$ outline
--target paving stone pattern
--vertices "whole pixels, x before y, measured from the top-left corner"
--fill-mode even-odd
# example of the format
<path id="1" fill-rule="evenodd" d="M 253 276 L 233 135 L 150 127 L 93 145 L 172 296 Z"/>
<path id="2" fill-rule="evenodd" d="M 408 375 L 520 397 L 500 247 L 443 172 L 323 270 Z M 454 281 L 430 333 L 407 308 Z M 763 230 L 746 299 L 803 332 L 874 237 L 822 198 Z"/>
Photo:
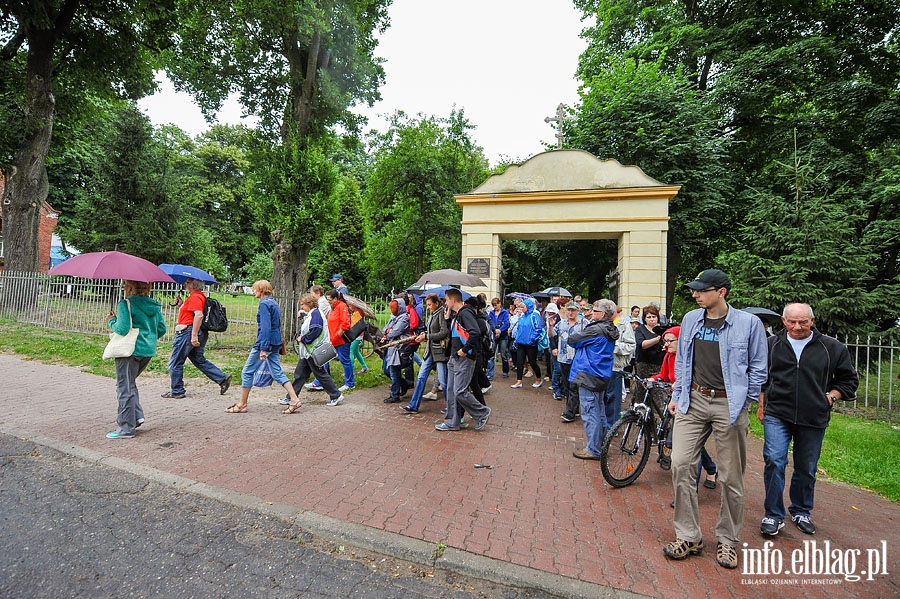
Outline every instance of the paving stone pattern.
<path id="1" fill-rule="evenodd" d="M 708 548 L 702 555 L 678 563 L 666 561 L 660 547 L 673 538 L 670 475 L 651 461 L 637 483 L 624 489 L 611 489 L 601 478 L 598 462 L 576 460 L 571 452 L 585 445 L 582 424 L 560 422 L 561 403 L 553 400 L 547 388 L 513 390 L 499 376 L 487 400 L 494 411 L 485 431 L 436 432 L 442 402 L 423 402 L 419 415 L 406 414 L 395 405 L 382 404 L 387 388 L 353 391 L 339 407 L 326 407 L 323 394 L 303 393 L 304 405 L 297 414 L 283 416 L 275 402 L 281 389 L 253 389 L 247 414 L 227 414 L 222 410 L 237 398 L 238 388 L 220 398 L 217 386 L 202 379 L 190 379 L 185 400 L 160 399 L 168 384 L 165 376 L 142 376 L 138 381 L 147 422 L 132 441 L 109 441 L 103 435 L 114 428 L 115 406 L 114 380 L 0 355 L 0 428 L 30 431 L 222 488 L 344 520 L 568 577 L 653 597 L 768 597 L 774 586 L 748 583 L 748 576 L 716 566 L 714 529 L 721 492 L 700 488 L 701 523 Z M 869 581 L 831 585 L 779 585 L 779 596 L 900 597 L 896 573 L 900 538 L 899 507 L 872 493 L 822 478 L 817 486 L 815 520 L 820 531 L 809 538 L 789 523 L 775 541 L 786 557 L 806 540 L 829 541 L 834 548 L 867 550 L 888 541 L 889 575 Z M 761 441 L 751 437 L 745 486 L 746 504 L 743 539 L 751 549 L 763 547 L 758 530 L 763 501 Z M 493 469 L 474 469 L 475 464 L 493 465 Z"/>

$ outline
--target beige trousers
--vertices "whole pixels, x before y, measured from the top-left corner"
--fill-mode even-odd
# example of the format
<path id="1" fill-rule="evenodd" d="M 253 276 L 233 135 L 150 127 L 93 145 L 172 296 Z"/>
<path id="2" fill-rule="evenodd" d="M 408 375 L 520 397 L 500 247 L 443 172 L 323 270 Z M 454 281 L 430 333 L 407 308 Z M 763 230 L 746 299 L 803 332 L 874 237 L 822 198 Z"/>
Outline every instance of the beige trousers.
<path id="1" fill-rule="evenodd" d="M 718 541 L 737 547 L 743 518 L 744 502 L 744 473 L 746 466 L 747 437 L 749 426 L 749 416 L 746 410 L 742 411 L 734 425 L 730 426 L 730 416 L 727 398 L 710 398 L 691 390 L 689 411 L 686 415 L 676 411 L 673 433 L 672 471 L 675 501 L 674 525 L 676 538 L 696 543 L 703 538 L 700 526 L 696 479 L 701 447 L 699 441 L 710 427 L 715 444 L 719 487 L 721 488 L 721 501 L 718 520 L 715 531 Z"/>

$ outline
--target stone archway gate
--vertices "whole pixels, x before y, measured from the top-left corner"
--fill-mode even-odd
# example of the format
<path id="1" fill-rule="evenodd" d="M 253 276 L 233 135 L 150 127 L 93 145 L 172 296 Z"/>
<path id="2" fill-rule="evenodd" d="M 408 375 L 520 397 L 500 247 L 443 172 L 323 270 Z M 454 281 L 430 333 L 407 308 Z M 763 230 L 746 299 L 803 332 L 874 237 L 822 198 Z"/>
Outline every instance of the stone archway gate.
<path id="1" fill-rule="evenodd" d="M 623 306 L 646 305 L 651 301 L 666 302 L 666 269 L 669 204 L 681 187 L 665 185 L 649 177 L 638 166 L 624 166 L 616 160 L 601 160 L 583 150 L 556 150 L 536 155 L 520 165 L 509 166 L 502 174 L 493 175 L 470 193 L 454 196 L 462 211 L 462 270 L 481 277 L 489 286 L 489 297 L 500 296 L 502 269 L 501 241 L 508 239 L 570 240 L 575 239 L 618 239 L 618 303 Z"/>

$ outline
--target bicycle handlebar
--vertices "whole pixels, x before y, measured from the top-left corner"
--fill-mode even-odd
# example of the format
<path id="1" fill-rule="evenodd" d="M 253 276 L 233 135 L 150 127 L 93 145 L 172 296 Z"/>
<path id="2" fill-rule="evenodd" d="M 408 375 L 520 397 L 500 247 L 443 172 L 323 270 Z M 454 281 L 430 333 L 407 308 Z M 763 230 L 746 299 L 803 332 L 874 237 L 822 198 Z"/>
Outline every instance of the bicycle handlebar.
<path id="1" fill-rule="evenodd" d="M 637 381 L 646 389 L 656 388 L 671 391 L 672 387 L 672 384 L 664 381 L 645 378 L 643 378 L 632 373 L 623 371 L 617 371 L 622 373 L 625 378 Z"/>

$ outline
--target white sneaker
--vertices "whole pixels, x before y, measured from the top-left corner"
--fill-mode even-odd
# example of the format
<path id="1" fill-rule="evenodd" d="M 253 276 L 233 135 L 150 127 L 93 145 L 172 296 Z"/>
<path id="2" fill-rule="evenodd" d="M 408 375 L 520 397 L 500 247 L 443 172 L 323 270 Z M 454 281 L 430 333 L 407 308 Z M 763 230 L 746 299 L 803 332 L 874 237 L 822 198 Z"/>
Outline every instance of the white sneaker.
<path id="1" fill-rule="evenodd" d="M 356 387 L 350 387 L 346 385 L 342 385 L 342 386 L 338 388 L 338 391 L 342 393 L 345 392 L 351 391 Z"/>
<path id="2" fill-rule="evenodd" d="M 290 398 L 286 396 L 284 397 L 283 397 L 278 400 L 278 404 L 283 405 L 289 405 L 290 403 Z"/>
<path id="3" fill-rule="evenodd" d="M 318 391 L 323 389 L 324 388 L 319 385 L 317 385 L 311 382 L 304 385 L 304 388 L 308 390 Z"/>
<path id="4" fill-rule="evenodd" d="M 426 400 L 436 400 L 437 398 L 438 397 L 436 393 L 432 391 L 423 395 L 422 398 Z"/>
<path id="5" fill-rule="evenodd" d="M 492 385 L 487 386 L 489 387 L 483 388 L 481 390 L 484 395 L 485 394 L 486 394 L 492 390 Z"/>
<path id="6" fill-rule="evenodd" d="M 343 400 L 344 398 L 343 394 L 337 398 L 330 400 L 326 405 L 331 407 L 339 405 Z"/>

